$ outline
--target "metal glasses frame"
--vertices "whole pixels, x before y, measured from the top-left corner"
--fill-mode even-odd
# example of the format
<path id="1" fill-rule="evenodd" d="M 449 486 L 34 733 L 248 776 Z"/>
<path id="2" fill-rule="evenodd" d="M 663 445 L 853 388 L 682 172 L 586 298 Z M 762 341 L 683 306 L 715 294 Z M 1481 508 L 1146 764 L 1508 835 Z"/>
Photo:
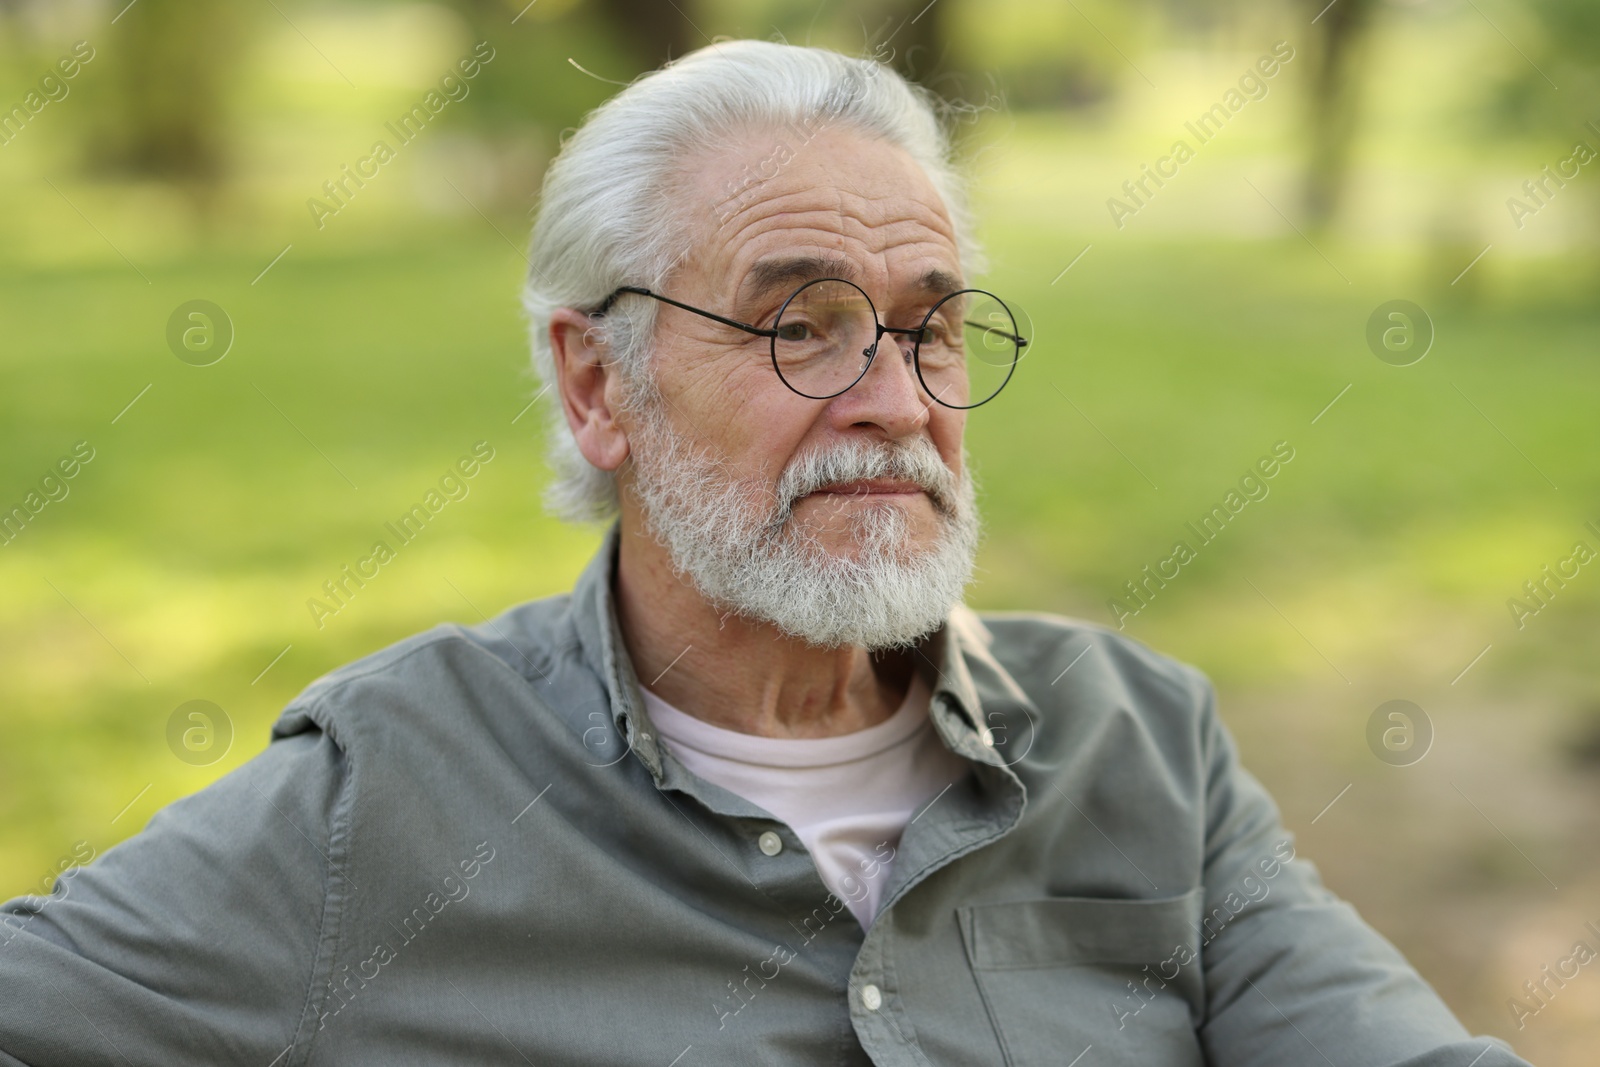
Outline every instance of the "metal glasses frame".
<path id="1" fill-rule="evenodd" d="M 874 317 L 876 333 L 873 343 L 863 351 L 866 361 L 860 373 L 848 384 L 835 392 L 820 396 L 803 392 L 787 380 L 778 367 L 776 347 L 779 331 L 741 322 L 670 298 L 643 287 L 624 286 L 614 290 L 589 316 L 602 318 L 622 294 L 635 294 L 645 296 L 754 335 L 766 337 L 771 341 L 769 348 L 774 370 L 781 382 L 793 392 L 811 399 L 830 399 L 846 392 L 861 380 L 870 369 L 884 333 L 913 337 L 912 363 L 919 382 L 932 399 L 943 406 L 958 410 L 969 410 L 992 400 L 1009 382 L 1028 340 L 1014 333 L 996 331 L 1014 344 L 1016 353 L 1007 370 L 1005 379 L 989 396 L 975 404 L 957 405 L 942 400 L 928 385 L 922 374 L 920 364 L 920 345 L 934 312 L 947 300 L 965 294 L 977 294 L 997 301 L 1014 323 L 1015 317 L 1006 303 L 994 294 L 978 289 L 963 289 L 946 295 L 938 301 L 917 328 L 892 328 L 883 324 L 870 297 L 855 283 L 839 278 L 819 278 L 805 282 L 786 298 L 774 321 L 780 321 L 791 302 L 805 289 L 821 282 L 832 281 L 849 285 L 861 293 Z M 968 320 L 968 324 L 993 329 Z"/>

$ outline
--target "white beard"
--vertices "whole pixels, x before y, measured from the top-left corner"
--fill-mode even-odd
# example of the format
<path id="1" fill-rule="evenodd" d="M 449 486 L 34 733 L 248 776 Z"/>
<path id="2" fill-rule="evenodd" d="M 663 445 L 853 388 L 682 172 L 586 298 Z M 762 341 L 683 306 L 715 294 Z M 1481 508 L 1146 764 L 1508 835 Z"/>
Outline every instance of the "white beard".
<path id="1" fill-rule="evenodd" d="M 942 625 L 971 578 L 980 532 L 975 486 L 964 454 L 960 478 L 946 466 L 928 437 L 877 443 L 858 441 L 792 460 L 774 487 L 765 479 L 741 481 L 727 476 L 724 464 L 693 447 L 670 427 L 656 402 L 646 401 L 632 453 L 637 473 L 632 484 L 656 541 L 669 551 L 676 572 L 692 581 L 704 597 L 737 616 L 767 623 L 819 647 L 863 646 L 871 651 L 908 646 Z M 793 506 L 799 499 L 823 486 L 872 478 L 905 479 L 927 491 L 942 525 L 933 546 L 920 549 L 909 542 L 911 523 L 907 511 L 897 502 L 850 505 L 854 558 L 832 554 L 793 521 Z"/>

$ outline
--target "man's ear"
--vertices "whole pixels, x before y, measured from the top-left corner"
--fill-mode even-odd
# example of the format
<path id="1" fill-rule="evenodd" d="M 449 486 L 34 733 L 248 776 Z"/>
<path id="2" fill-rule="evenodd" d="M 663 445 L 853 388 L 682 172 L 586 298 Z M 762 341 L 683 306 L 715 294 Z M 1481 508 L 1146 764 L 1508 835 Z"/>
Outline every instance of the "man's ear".
<path id="1" fill-rule="evenodd" d="M 614 471 L 622 465 L 630 452 L 625 430 L 615 420 L 614 399 L 618 393 L 618 369 L 612 357 L 602 322 L 572 308 L 558 308 L 551 314 L 549 337 L 557 381 L 556 386 L 564 413 L 580 451 L 589 462 L 599 469 Z"/>

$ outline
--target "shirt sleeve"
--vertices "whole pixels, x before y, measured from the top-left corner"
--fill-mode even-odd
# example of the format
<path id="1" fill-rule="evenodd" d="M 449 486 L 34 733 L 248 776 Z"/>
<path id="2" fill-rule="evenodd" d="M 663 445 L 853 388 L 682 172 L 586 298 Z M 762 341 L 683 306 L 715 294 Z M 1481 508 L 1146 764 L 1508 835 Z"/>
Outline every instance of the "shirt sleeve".
<path id="1" fill-rule="evenodd" d="M 1282 1064 L 1379 1067 L 1507 1067 L 1527 1064 L 1498 1039 L 1472 1036 L 1396 948 L 1361 919 L 1355 909 L 1324 887 L 1313 863 L 1294 855 L 1293 840 L 1265 788 L 1240 764 L 1234 742 L 1216 712 L 1213 688 L 1196 674 L 1202 701 L 1202 729 L 1208 762 L 1204 913 L 1200 934 L 1207 1010 L 1199 1033 L 1209 1062 L 1247 1067 L 1275 1067 Z"/>
<path id="2" fill-rule="evenodd" d="M 327 735 L 314 730 L 275 741 L 260 755 L 207 788 L 158 812 L 144 831 L 58 879 L 51 895 L 18 898 L 0 906 L 0 1063 L 42 1067 L 99 1065 L 253 1063 L 283 1067 L 281 1058 L 303 1026 L 319 946 L 346 891 L 339 869 L 342 836 L 337 830 L 347 771 L 343 755 Z"/>

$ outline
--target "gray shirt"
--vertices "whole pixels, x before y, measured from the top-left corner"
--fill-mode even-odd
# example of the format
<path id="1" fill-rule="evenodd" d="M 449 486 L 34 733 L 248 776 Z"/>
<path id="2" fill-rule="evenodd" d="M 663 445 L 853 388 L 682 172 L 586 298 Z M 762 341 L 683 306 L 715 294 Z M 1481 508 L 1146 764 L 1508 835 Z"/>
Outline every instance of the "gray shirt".
<path id="1" fill-rule="evenodd" d="M 1241 767 L 1203 676 L 1112 632 L 1044 615 L 977 615 L 961 606 L 918 649 L 937 733 L 971 772 L 920 810 L 878 868 L 885 904 L 868 932 L 826 887 L 797 835 L 761 808 L 690 773 L 657 742 L 616 619 L 612 596 L 616 527 L 570 594 L 521 605 L 478 627 L 441 626 L 320 678 L 285 709 L 264 752 L 208 788 L 159 812 L 143 832 L 59 880 L 52 896 L 16 899 L 0 908 L 0 1065 L 559 1064 L 1122 1065 L 1373 1065 L 1502 1067 L 1522 1063 L 1497 1041 L 1471 1037 L 1395 949 L 1319 883 L 1259 783 Z"/>

